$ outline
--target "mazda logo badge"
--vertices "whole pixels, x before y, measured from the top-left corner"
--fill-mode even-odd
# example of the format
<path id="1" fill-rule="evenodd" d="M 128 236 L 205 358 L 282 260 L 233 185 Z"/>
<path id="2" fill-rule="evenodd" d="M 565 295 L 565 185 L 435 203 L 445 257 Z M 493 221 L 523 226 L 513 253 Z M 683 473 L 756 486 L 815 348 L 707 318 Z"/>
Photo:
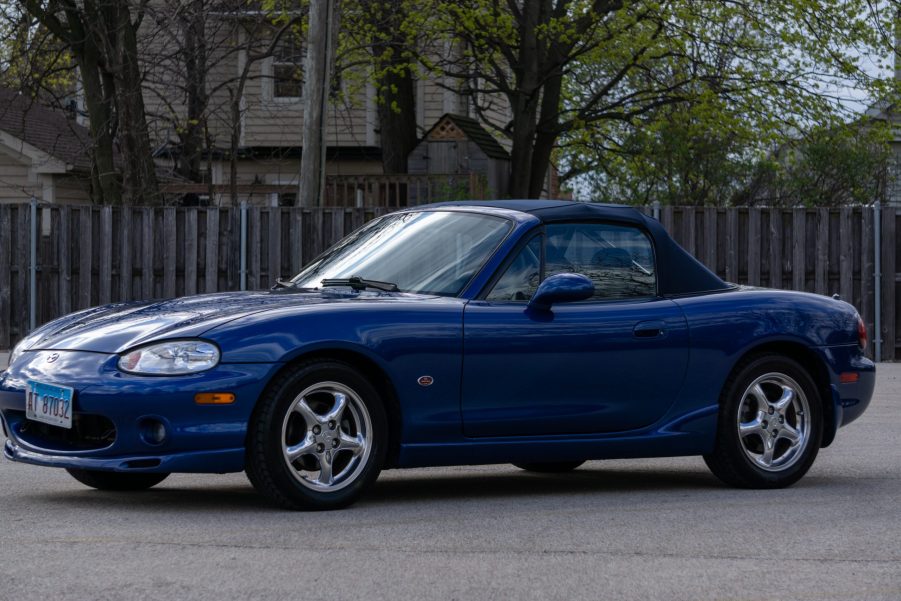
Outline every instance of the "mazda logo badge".
<path id="1" fill-rule="evenodd" d="M 49 355 L 46 360 L 47 363 L 52 363 L 56 361 L 59 357 L 59 353 L 54 352 Z"/>

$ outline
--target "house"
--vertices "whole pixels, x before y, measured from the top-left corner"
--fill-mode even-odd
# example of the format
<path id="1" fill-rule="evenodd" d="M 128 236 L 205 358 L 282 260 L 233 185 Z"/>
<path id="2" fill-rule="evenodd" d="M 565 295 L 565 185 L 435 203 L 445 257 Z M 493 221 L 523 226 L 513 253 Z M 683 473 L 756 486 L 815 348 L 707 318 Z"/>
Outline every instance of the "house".
<path id="1" fill-rule="evenodd" d="M 510 167 L 510 154 L 476 119 L 466 116 L 447 113 L 427 132 L 408 157 L 408 173 L 412 175 L 441 175 L 462 176 L 456 180 L 449 178 L 449 185 L 455 184 L 467 190 L 479 192 L 479 196 L 503 198 L 507 196 Z M 420 198 L 411 198 L 415 203 Z"/>
<path id="2" fill-rule="evenodd" d="M 884 202 L 893 206 L 901 206 L 901 113 L 898 106 L 882 98 L 869 106 L 865 113 L 866 118 L 891 124 L 891 133 L 888 139 L 889 152 L 883 186 L 884 186 L 883 197 Z M 895 78 L 901 81 L 901 65 L 897 65 L 895 72 Z M 896 62 L 900 59 L 896 56 Z"/>
<path id="3" fill-rule="evenodd" d="M 166 202 L 224 205 L 242 201 L 273 206 L 295 204 L 298 192 L 304 116 L 303 87 L 304 46 L 299 33 L 284 35 L 273 45 L 275 27 L 253 10 L 205 14 L 207 68 L 204 81 L 204 140 L 199 181 L 190 181 L 175 174 L 188 114 L 190 80 L 183 64 L 184 54 L 171 44 L 178 27 L 162 11 L 170 4 L 152 0 L 138 35 L 148 129 Z M 415 81 L 415 122 L 422 141 L 408 158 L 409 174 L 383 173 L 376 91 L 359 64 L 340 74 L 326 115 L 326 189 L 323 204 L 330 206 L 402 206 L 431 200 L 505 195 L 509 142 L 488 124 L 508 124 L 512 114 L 503 95 L 472 94 L 464 83 L 424 73 Z M 83 99 L 75 88 L 72 92 L 74 111 L 53 111 L 7 90 L 0 97 L 0 145 L 4 150 L 0 164 L 0 199 L 19 202 L 33 196 L 47 202 L 88 202 L 91 178 L 90 145 Z M 442 164 L 426 152 L 442 147 L 436 136 L 448 126 L 463 138 L 445 138 L 446 147 L 466 140 L 458 161 Z M 553 168 L 547 181 L 554 182 Z"/>
<path id="4" fill-rule="evenodd" d="M 167 187 L 170 192 L 191 191 L 212 204 L 230 204 L 230 137 L 236 128 L 238 136 L 236 163 L 238 199 L 271 206 L 294 204 L 298 192 L 304 118 L 303 79 L 304 47 L 298 35 L 284 34 L 270 56 L 255 60 L 272 41 L 275 29 L 250 12 L 245 15 L 231 13 L 208 16 L 209 94 L 207 124 L 211 146 L 203 156 L 204 184 L 173 184 Z M 339 74 L 326 117 L 326 205 L 404 205 L 413 193 L 408 187 L 437 186 L 434 169 L 426 171 L 430 177 L 414 174 L 403 176 L 383 173 L 376 91 L 359 66 Z M 150 50 L 144 65 L 148 90 L 145 99 L 159 164 L 173 171 L 180 148 L 176 129 L 188 111 L 184 92 L 185 84 L 176 53 Z M 472 119 L 475 125 L 469 130 L 481 129 L 480 139 L 493 139 L 502 153 L 505 140 L 493 136 L 484 122 L 475 121 L 476 114 L 486 115 L 495 123 L 507 123 L 511 114 L 505 98 L 467 93 L 453 81 L 424 75 L 415 82 L 415 114 L 411 116 L 421 137 L 432 131 L 446 113 Z M 163 38 L 149 19 L 142 38 L 145 47 L 154 49 Z M 233 102 L 238 102 L 240 117 L 235 123 Z M 468 197 L 469 188 L 460 192 Z M 442 175 L 460 175 L 456 171 Z M 243 76 L 243 88 L 238 85 Z"/>
<path id="5" fill-rule="evenodd" d="M 50 109 L 13 90 L 0 87 L 0 203 L 19 203 L 34 198 L 49 203 L 90 203 L 90 182 L 92 165 L 88 153 L 92 143 L 88 130 L 61 111 Z"/>

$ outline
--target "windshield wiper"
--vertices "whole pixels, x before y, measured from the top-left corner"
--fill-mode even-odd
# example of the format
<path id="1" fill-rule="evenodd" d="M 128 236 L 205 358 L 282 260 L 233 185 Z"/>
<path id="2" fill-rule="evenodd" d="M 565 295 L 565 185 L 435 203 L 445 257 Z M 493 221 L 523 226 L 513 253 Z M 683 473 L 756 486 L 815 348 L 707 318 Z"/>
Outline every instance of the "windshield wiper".
<path id="1" fill-rule="evenodd" d="M 348 286 L 355 290 L 360 291 L 369 288 L 383 291 L 394 292 L 398 291 L 398 286 L 394 283 L 386 282 L 364 279 L 358 276 L 353 276 L 348 278 L 324 279 L 321 283 L 321 287 L 340 286 Z"/>
<path id="2" fill-rule="evenodd" d="M 277 278 L 276 283 L 270 288 L 273 290 L 284 288 L 294 288 L 295 286 L 293 282 L 289 280 L 282 280 L 281 278 Z"/>

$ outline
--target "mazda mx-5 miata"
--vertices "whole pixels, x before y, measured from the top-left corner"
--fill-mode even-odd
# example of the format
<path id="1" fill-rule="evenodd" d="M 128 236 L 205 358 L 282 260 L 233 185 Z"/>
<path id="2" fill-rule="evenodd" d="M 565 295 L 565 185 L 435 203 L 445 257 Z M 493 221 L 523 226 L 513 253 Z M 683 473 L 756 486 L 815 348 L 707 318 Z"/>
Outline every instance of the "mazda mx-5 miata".
<path id="1" fill-rule="evenodd" d="M 555 201 L 449 202 L 404 210 L 371 221 L 317 258 L 298 275 L 269 291 L 222 293 L 155 302 L 115 304 L 70 314 L 36 330 L 16 347 L 0 380 L 0 402 L 9 460 L 67 469 L 80 482 L 99 489 L 133 490 L 151 487 L 173 472 L 245 472 L 262 495 L 287 508 L 334 509 L 357 500 L 385 468 L 508 462 L 534 472 L 565 472 L 593 459 L 701 455 L 717 478 L 740 488 L 787 487 L 802 477 L 839 428 L 862 415 L 872 396 L 876 367 L 864 354 L 866 330 L 853 306 L 836 298 L 727 284 L 678 246 L 656 221 L 629 207 Z"/>

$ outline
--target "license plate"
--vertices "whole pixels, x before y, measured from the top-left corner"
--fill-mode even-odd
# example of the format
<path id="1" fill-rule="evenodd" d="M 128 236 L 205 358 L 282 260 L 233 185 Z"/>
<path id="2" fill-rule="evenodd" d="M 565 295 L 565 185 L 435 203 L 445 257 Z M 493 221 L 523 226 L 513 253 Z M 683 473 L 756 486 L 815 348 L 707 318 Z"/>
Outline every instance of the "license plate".
<path id="1" fill-rule="evenodd" d="M 73 396 L 74 392 L 72 388 L 28 380 L 26 394 L 26 418 L 64 428 L 71 429 L 72 425 Z"/>

